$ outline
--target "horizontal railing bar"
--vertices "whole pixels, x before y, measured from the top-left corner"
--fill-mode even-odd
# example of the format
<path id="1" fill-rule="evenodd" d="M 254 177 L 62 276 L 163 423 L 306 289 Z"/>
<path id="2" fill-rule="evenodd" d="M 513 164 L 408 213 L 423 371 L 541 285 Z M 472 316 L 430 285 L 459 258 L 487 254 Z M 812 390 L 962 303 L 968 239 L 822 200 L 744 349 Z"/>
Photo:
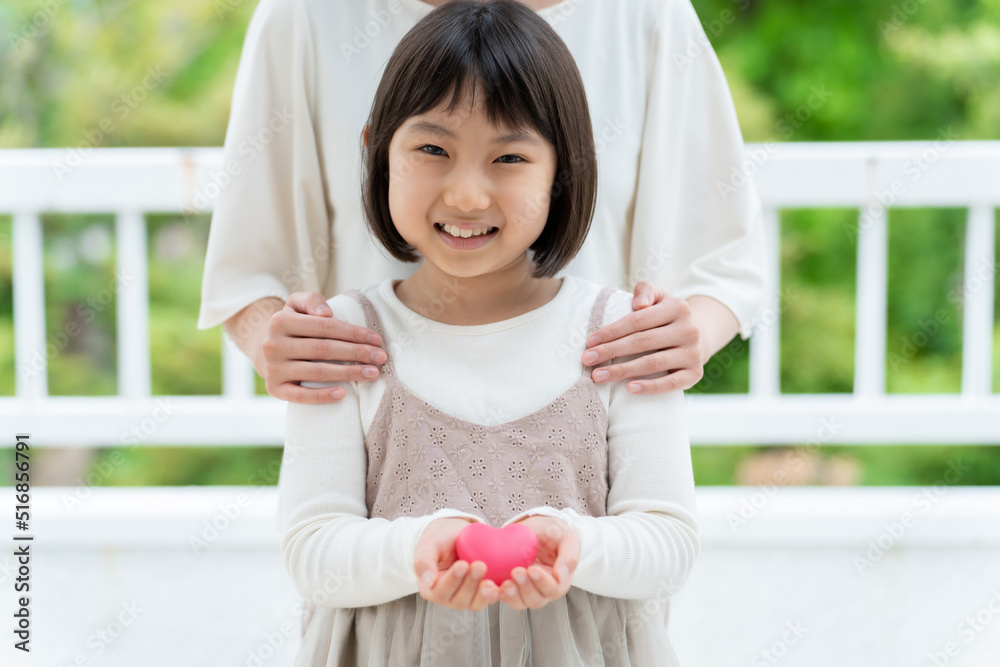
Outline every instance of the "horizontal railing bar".
<path id="1" fill-rule="evenodd" d="M 956 395 L 891 395 L 861 400 L 849 394 L 813 394 L 758 398 L 742 394 L 688 395 L 690 439 L 695 445 L 761 444 L 770 445 L 883 444 L 1000 445 L 1000 395 L 978 398 Z M 32 405 L 20 399 L 0 399 L 0 424 L 16 419 L 17 430 L 31 432 L 36 446 L 199 445 L 280 446 L 284 440 L 285 403 L 268 396 L 234 400 L 215 396 L 163 396 L 140 401 L 108 397 L 53 397 Z"/>
<path id="2" fill-rule="evenodd" d="M 775 208 L 861 207 L 870 204 L 872 190 L 883 204 L 892 207 L 964 207 L 974 204 L 1000 205 L 1000 141 L 852 142 L 747 144 L 746 162 L 732 167 L 742 174 L 752 176 L 764 206 Z M 52 165 L 65 161 L 66 149 L 17 149 L 0 151 L 0 182 L 6 186 L 0 194 L 0 211 L 28 210 L 91 213 L 131 208 L 148 212 L 180 212 L 193 207 L 210 211 L 213 201 L 209 184 L 225 177 L 222 148 L 111 148 L 91 150 L 80 165 L 67 173 L 57 171 Z M 876 181 L 868 183 L 868 162 L 878 162 Z"/>

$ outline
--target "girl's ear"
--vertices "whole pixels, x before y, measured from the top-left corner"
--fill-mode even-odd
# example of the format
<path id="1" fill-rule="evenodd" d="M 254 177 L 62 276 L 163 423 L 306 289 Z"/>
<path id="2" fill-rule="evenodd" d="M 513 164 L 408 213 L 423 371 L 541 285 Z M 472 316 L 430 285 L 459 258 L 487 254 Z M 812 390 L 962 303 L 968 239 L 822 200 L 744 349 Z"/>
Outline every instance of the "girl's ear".
<path id="1" fill-rule="evenodd" d="M 367 124 L 363 129 L 362 132 L 363 143 L 366 148 L 368 147 L 369 127 Z"/>

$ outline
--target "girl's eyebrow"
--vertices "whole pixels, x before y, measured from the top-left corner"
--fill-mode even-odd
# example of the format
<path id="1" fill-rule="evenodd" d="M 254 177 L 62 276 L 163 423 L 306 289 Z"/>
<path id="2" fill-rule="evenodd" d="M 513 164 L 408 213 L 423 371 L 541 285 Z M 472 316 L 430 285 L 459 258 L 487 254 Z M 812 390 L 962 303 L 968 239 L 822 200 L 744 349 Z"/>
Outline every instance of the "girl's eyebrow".
<path id="1" fill-rule="evenodd" d="M 515 130 L 496 138 L 493 142 L 495 144 L 506 144 L 518 142 L 525 142 L 541 147 L 540 142 L 532 135 L 520 130 Z M 428 121 L 418 121 L 409 126 L 408 131 L 417 132 L 423 131 L 431 134 L 453 138 L 454 134 L 446 128 Z"/>

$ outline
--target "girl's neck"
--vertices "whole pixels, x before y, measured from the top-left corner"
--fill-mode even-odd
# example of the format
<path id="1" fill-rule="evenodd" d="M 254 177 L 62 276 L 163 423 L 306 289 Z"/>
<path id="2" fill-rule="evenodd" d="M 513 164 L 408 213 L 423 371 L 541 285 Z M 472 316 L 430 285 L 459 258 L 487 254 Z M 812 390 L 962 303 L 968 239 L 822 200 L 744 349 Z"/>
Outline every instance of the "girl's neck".
<path id="1" fill-rule="evenodd" d="M 424 261 L 415 273 L 395 286 L 396 297 L 409 309 L 429 319 L 449 325 L 472 326 L 487 324 L 514 318 L 541 307 L 553 299 L 561 288 L 562 278 L 534 278 L 530 276 L 531 262 L 525 255 L 524 262 L 501 271 L 469 278 L 460 278 L 446 274 L 429 262 Z"/>

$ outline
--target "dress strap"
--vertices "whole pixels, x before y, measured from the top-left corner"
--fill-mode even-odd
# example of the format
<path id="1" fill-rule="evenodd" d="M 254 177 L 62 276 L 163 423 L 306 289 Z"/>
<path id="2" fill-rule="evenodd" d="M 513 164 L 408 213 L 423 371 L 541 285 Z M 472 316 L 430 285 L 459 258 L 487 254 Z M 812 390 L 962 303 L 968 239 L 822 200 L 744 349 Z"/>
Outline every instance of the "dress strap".
<path id="1" fill-rule="evenodd" d="M 370 300 L 360 291 L 356 289 L 352 289 L 344 292 L 344 294 L 356 300 L 361 306 L 364 312 L 366 327 L 374 331 L 381 337 L 382 341 L 381 349 L 386 351 L 387 361 L 380 368 L 380 373 L 387 378 L 395 378 L 395 373 L 392 361 L 392 357 L 389 351 L 389 344 L 382 324 Z"/>
<path id="2" fill-rule="evenodd" d="M 616 287 L 612 286 L 605 286 L 599 293 L 592 309 L 587 329 L 585 341 L 601 326 L 604 320 L 607 302 L 612 294 L 616 291 Z M 581 364 L 582 368 L 582 376 L 589 377 L 596 368 L 609 364 L 611 360 L 608 360 L 599 364 L 589 366 Z"/>

